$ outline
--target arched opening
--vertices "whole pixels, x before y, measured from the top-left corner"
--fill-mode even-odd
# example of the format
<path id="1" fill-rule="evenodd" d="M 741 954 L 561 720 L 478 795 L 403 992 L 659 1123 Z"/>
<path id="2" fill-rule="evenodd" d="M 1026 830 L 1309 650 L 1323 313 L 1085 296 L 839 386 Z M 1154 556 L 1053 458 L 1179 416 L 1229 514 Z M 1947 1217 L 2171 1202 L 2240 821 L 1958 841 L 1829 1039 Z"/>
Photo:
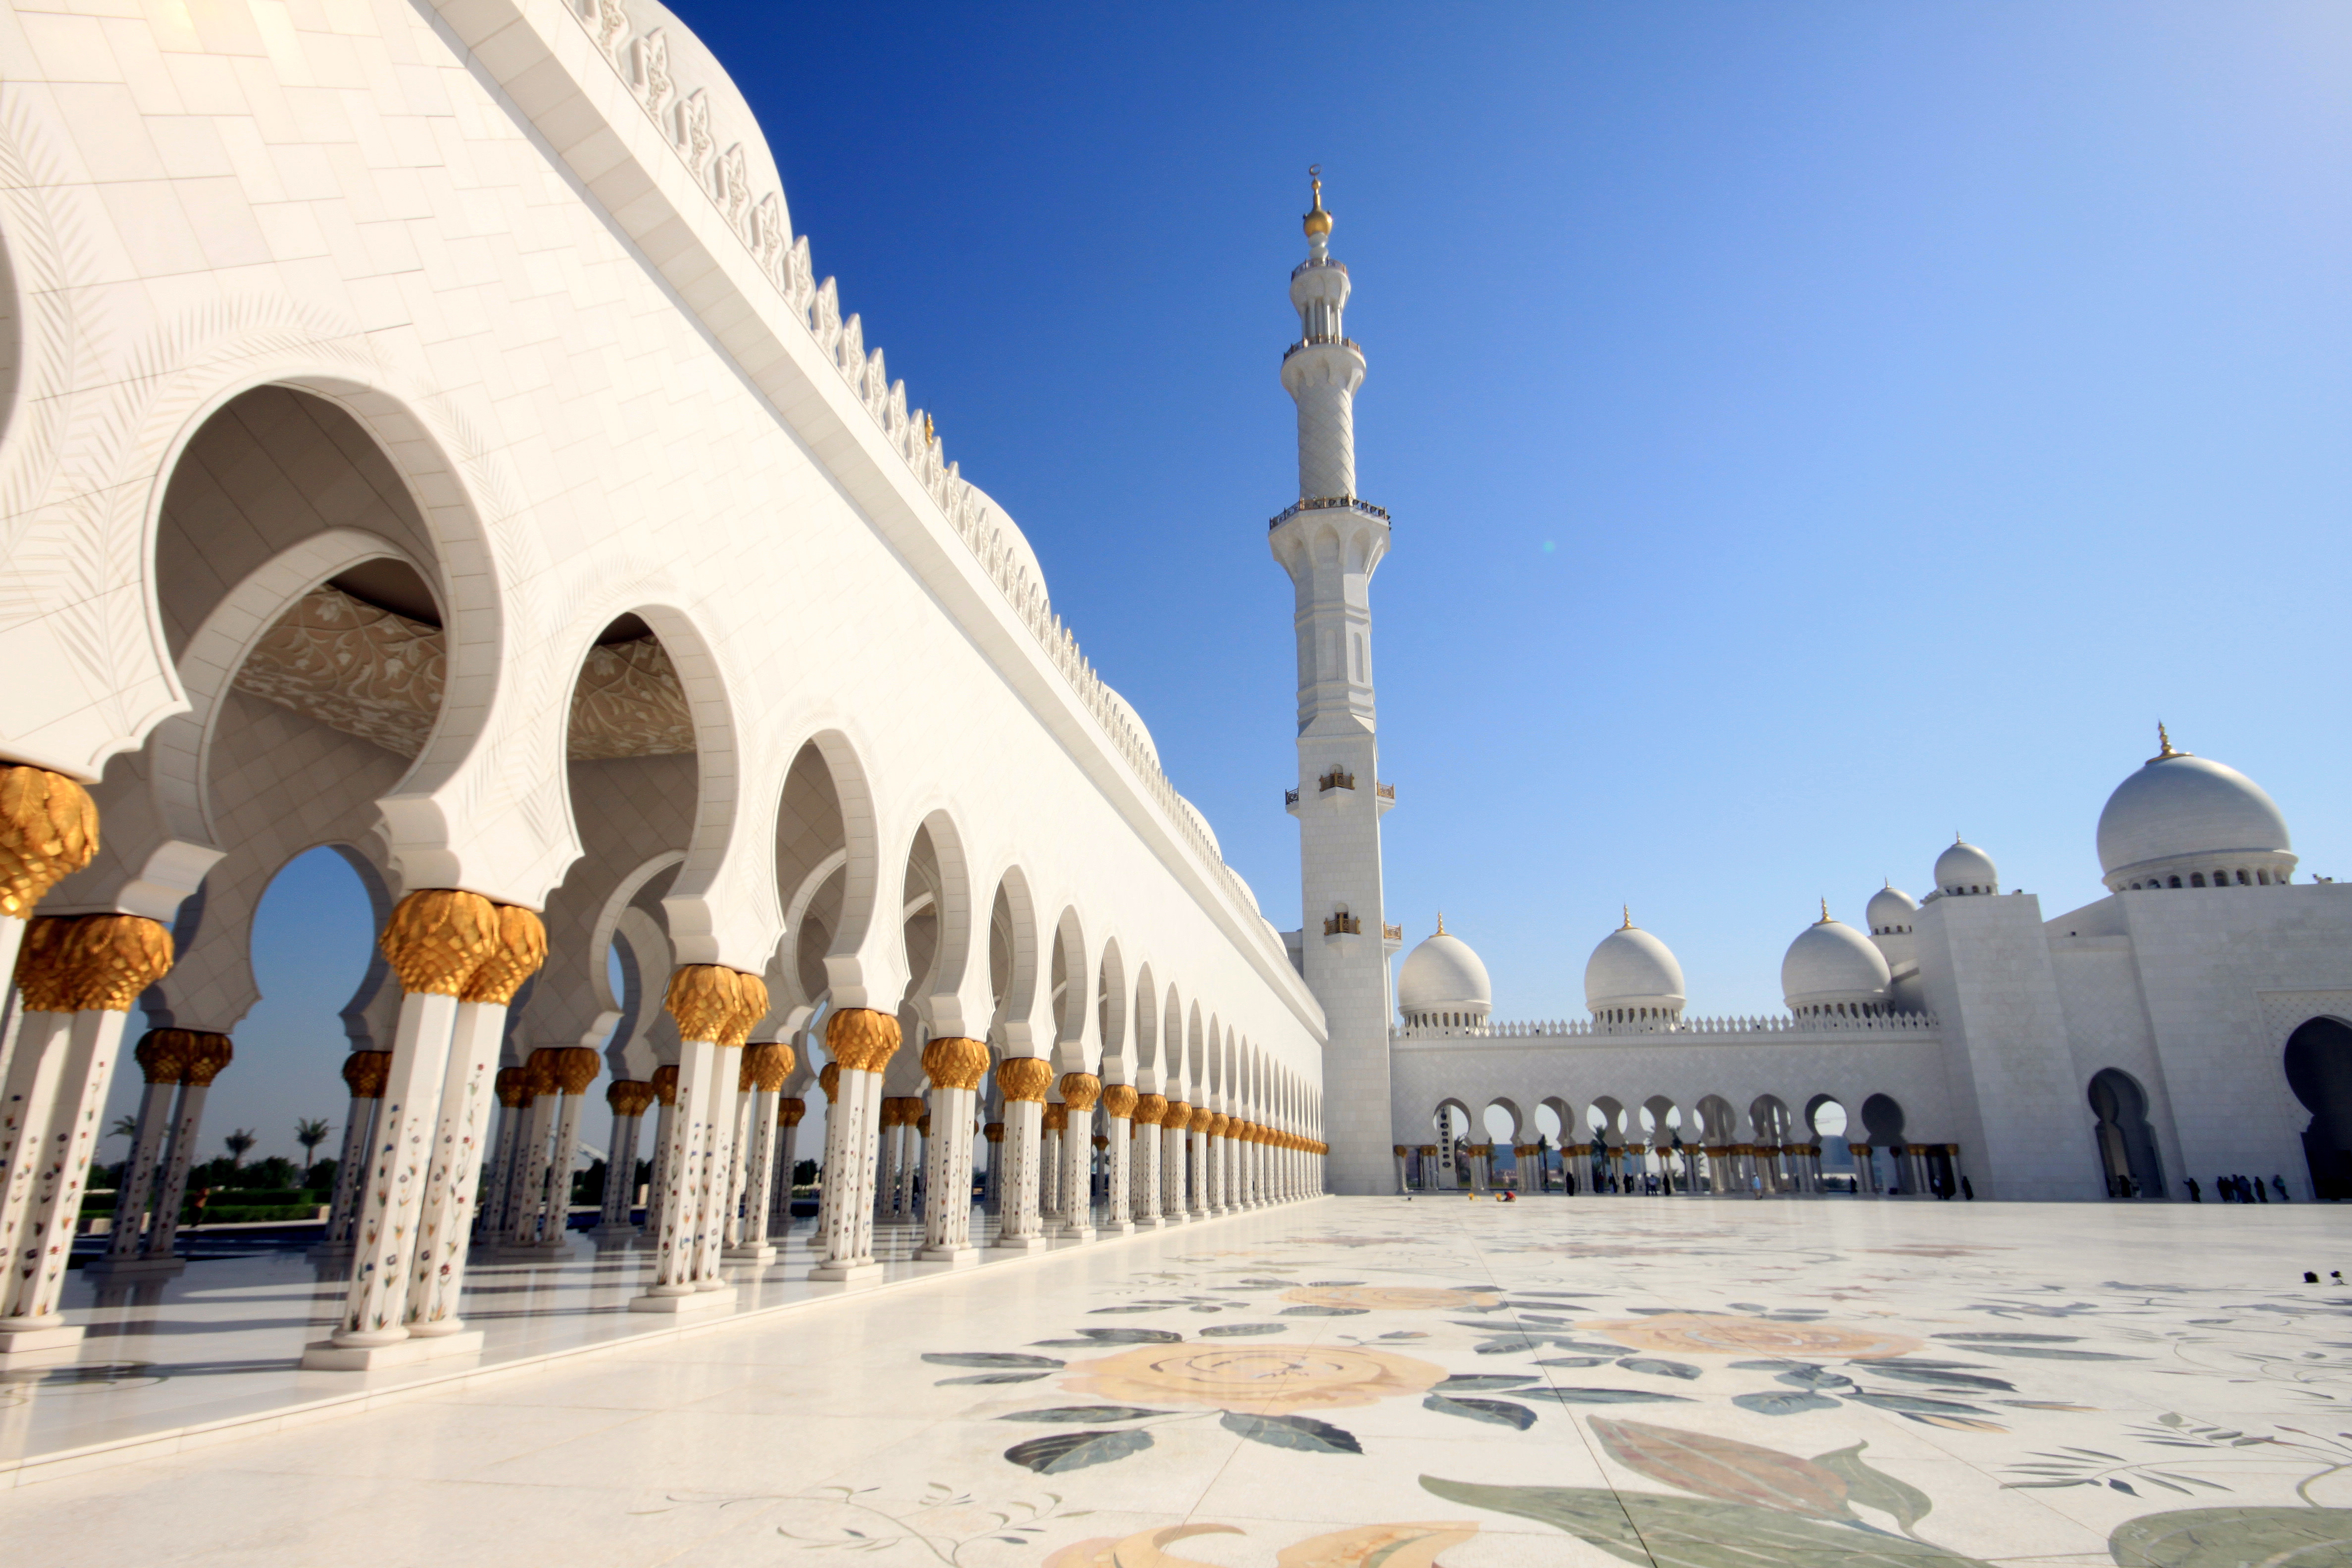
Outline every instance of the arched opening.
<path id="1" fill-rule="evenodd" d="M 1467 1156 L 1462 1152 L 1462 1145 L 1473 1141 L 1474 1120 L 1466 1107 L 1460 1100 L 1449 1099 L 1439 1105 L 1432 1118 L 1436 1150 L 1436 1185 L 1443 1188 L 1460 1188 L 1468 1185 Z"/>
<path id="2" fill-rule="evenodd" d="M 2313 1117 L 2302 1136 L 2315 1195 L 2334 1202 L 2352 1197 L 2352 1026 L 2331 1016 L 2309 1019 L 2292 1033 L 2284 1051 L 2284 1067 L 2290 1089 Z"/>
<path id="3" fill-rule="evenodd" d="M 1862 1107 L 1862 1118 L 1870 1148 L 1870 1169 L 1860 1173 L 1864 1191 L 1908 1192 L 1903 1174 L 1903 1162 L 1895 1159 L 1891 1151 L 1904 1145 L 1905 1113 L 1898 1101 L 1882 1093 L 1867 1096 Z M 1880 1151 L 1886 1151 L 1883 1168 Z"/>
<path id="4" fill-rule="evenodd" d="M 1812 1142 L 1820 1147 L 1821 1184 L 1824 1193 L 1841 1193 L 1853 1196 L 1859 1189 L 1858 1173 L 1849 1146 L 1849 1117 L 1844 1106 L 1832 1096 L 1817 1096 L 1808 1102 L 1805 1114 Z"/>
<path id="5" fill-rule="evenodd" d="M 2095 1075 L 2088 1085 L 2087 1099 L 2095 1117 L 2094 1134 L 2103 1164 L 2107 1195 L 2112 1198 L 2163 1197 L 2165 1194 L 2155 1136 L 2147 1120 L 2147 1098 L 2140 1085 L 2129 1075 L 2110 1067 Z"/>

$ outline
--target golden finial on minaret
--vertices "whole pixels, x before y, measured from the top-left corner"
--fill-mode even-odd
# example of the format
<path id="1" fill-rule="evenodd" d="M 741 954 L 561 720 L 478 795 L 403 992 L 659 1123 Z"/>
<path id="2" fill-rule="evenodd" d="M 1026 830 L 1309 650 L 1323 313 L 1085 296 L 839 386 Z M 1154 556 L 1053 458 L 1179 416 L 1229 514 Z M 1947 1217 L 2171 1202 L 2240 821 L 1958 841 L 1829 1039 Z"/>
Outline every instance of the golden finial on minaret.
<path id="1" fill-rule="evenodd" d="M 1630 904 L 1622 906 L 1623 912 L 1623 923 L 1621 929 L 1631 930 L 1634 928 L 1630 917 Z"/>
<path id="2" fill-rule="evenodd" d="M 935 426 L 930 415 L 927 411 L 924 419 L 924 437 L 927 447 L 935 444 L 936 437 Z"/>
<path id="3" fill-rule="evenodd" d="M 2158 726 L 2160 749 L 2158 755 L 2147 760 L 2152 763 L 2189 756 L 2192 754 L 2175 748 L 2169 740 L 2167 726 L 2160 721 Z"/>
<path id="4" fill-rule="evenodd" d="M 1446 933 L 1442 910 L 1439 910 L 1437 918 L 1436 934 L 1441 936 Z"/>
<path id="5" fill-rule="evenodd" d="M 1832 917 L 1828 910 L 1825 896 L 1821 900 L 1821 920 L 1816 923 L 1832 923 Z"/>
<path id="6" fill-rule="evenodd" d="M 1323 207 L 1321 193 L 1320 164 L 1310 165 L 1309 172 L 1313 193 L 1312 207 L 1303 219 L 1305 234 L 1310 238 L 1328 237 L 1333 226 L 1333 216 Z"/>

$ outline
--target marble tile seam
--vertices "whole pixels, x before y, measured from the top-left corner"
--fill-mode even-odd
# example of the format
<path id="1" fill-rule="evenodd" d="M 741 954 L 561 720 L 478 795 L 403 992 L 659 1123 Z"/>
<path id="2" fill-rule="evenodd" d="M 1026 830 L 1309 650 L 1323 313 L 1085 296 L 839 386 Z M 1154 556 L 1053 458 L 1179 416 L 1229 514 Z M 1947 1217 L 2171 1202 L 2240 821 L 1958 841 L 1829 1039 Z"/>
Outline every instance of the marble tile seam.
<path id="1" fill-rule="evenodd" d="M 232 1440 L 336 1419 L 597 1355 L 664 1344 L 777 1316 L 945 1282 L 968 1280 L 981 1271 L 1072 1258 L 1110 1245 L 1166 1237 L 1193 1227 L 1268 1214 L 1272 1209 L 1253 1209 L 1223 1215 L 1198 1216 L 1173 1229 L 1139 1230 L 1127 1235 L 1100 1231 L 1092 1242 L 984 1258 L 971 1268 L 946 1268 L 846 1288 L 705 1320 L 653 1328 L 487 1366 L 467 1367 L 390 1387 L 350 1390 L 248 1415 L 237 1415 L 36 1455 L 0 1458 L 0 1490 L 11 1490 L 98 1469 L 206 1449 Z M 1336 1194 L 1323 1194 L 1275 1206 L 1293 1210 L 1328 1200 Z"/>

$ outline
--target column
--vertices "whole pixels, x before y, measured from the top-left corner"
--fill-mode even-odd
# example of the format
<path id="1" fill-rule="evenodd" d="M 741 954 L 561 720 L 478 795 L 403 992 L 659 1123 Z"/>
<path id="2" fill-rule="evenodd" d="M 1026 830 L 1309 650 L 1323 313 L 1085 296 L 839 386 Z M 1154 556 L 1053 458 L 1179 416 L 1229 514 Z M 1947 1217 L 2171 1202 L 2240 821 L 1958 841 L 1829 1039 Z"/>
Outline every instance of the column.
<path id="1" fill-rule="evenodd" d="M 807 1111 L 804 1099 L 785 1096 L 777 1100 L 778 1146 L 769 1231 L 771 1236 L 782 1237 L 788 1232 L 793 1219 L 792 1207 L 797 1160 L 798 1128 Z"/>
<path id="2" fill-rule="evenodd" d="M 505 1246 L 515 1248 L 530 1247 L 539 1238 L 541 1216 L 546 1202 L 547 1176 L 554 1123 L 560 1109 L 561 1086 L 555 1071 L 557 1047 L 532 1050 L 525 1063 L 524 1100 L 520 1110 L 521 1123 L 503 1222 Z"/>
<path id="3" fill-rule="evenodd" d="M 57 1307 L 128 1012 L 142 991 L 170 970 L 173 953 L 169 931 L 158 922 L 133 915 L 102 914 L 63 919 L 44 917 L 23 931 L 17 977 L 19 1005 L 25 1015 L 7 1086 L 7 1111 L 17 1121 L 0 1199 L 0 1256 L 8 1258 L 9 1274 L 0 1288 L 0 1353 L 47 1350 L 77 1342 L 82 1330 L 66 1325 Z"/>
<path id="4" fill-rule="evenodd" d="M 777 1249 L 769 1238 L 773 1205 L 774 1173 L 779 1152 L 781 1123 L 775 1102 L 796 1064 L 796 1055 L 789 1044 L 767 1040 L 744 1047 L 744 1071 L 751 1081 L 751 1117 L 747 1131 L 751 1143 L 744 1163 L 746 1172 L 738 1243 L 728 1255 L 761 1264 L 773 1259 Z"/>
<path id="5" fill-rule="evenodd" d="M 982 1203 L 987 1212 L 1002 1215 L 1002 1194 L 1001 1178 L 1003 1163 L 1002 1156 L 1005 1128 L 1002 1121 L 985 1122 L 982 1130 L 982 1137 L 991 1151 L 985 1179 Z"/>
<path id="6" fill-rule="evenodd" d="M 877 1116 L 877 1140 L 874 1179 L 874 1216 L 877 1222 L 887 1222 L 891 1216 L 896 1196 L 900 1109 L 898 1098 L 885 1096 L 879 1101 Z"/>
<path id="7" fill-rule="evenodd" d="M 734 1059 L 737 1074 L 733 1089 L 721 1093 L 730 1152 L 719 1191 L 718 1232 L 722 1257 L 730 1256 L 742 1239 L 744 1199 L 748 1186 L 750 1152 L 755 1135 L 753 1119 L 756 1088 L 748 1065 L 748 1043 Z"/>
<path id="8" fill-rule="evenodd" d="M 1186 1141 L 1192 1107 L 1187 1102 L 1171 1099 L 1167 1104 L 1160 1121 L 1161 1163 L 1161 1192 L 1160 1211 L 1167 1224 L 1181 1224 L 1192 1217 L 1186 1207 Z"/>
<path id="9" fill-rule="evenodd" d="M 1060 1173 L 1059 1222 L 1055 1231 L 1058 1237 L 1077 1242 L 1091 1242 L 1097 1235 L 1092 1220 L 1091 1168 L 1091 1133 L 1094 1108 L 1103 1090 L 1098 1078 L 1091 1073 L 1073 1072 L 1063 1075 L 1059 1082 L 1066 1115 Z"/>
<path id="10" fill-rule="evenodd" d="M 1103 1089 L 1101 1099 L 1108 1131 L 1104 1163 L 1106 1203 L 1106 1230 L 1118 1236 L 1134 1231 L 1131 1164 L 1132 1155 L 1132 1118 L 1139 1095 L 1131 1085 L 1115 1084 Z"/>
<path id="11" fill-rule="evenodd" d="M 1230 1119 L 1226 1114 L 1211 1111 L 1202 1146 L 1205 1212 L 1213 1215 L 1228 1213 L 1229 1196 L 1224 1172 L 1224 1152 L 1227 1145 Z"/>
<path id="12" fill-rule="evenodd" d="M 16 975 L 35 909 L 58 880 L 88 866 L 99 847 L 100 828 L 96 805 L 83 787 L 61 774 L 26 765 L 0 766 L 0 978 Z M 5 1151 L 15 1145 L 9 1118 L 22 1107 L 11 1100 L 0 1108 L 0 1173 L 8 1169 Z M 18 1029 L 0 1033 L 0 1087 L 9 1083 Z"/>
<path id="13" fill-rule="evenodd" d="M 544 928 L 536 913 L 518 906 L 497 906 L 497 945 L 467 979 L 460 994 L 436 1121 L 404 1321 L 414 1341 L 441 1342 L 435 1354 L 479 1346 L 479 1331 L 466 1330 L 459 1310 L 496 1091 L 495 1083 L 509 1005 L 523 983 L 542 966 L 547 953 Z M 553 1236 L 560 1246 L 568 1203 L 571 1152 L 576 1139 L 579 1098 L 603 1065 L 595 1051 L 574 1047 L 562 1052 L 554 1067 L 567 1100 L 557 1140 Z"/>
<path id="14" fill-rule="evenodd" d="M 1395 1164 L 1396 1188 L 1398 1194 L 1402 1195 L 1408 1192 L 1408 1176 L 1407 1173 L 1409 1152 L 1408 1146 L 1397 1143 L 1392 1150 Z"/>
<path id="15" fill-rule="evenodd" d="M 658 1066 L 649 1081 L 655 1092 L 656 1121 L 651 1152 L 646 1221 L 641 1228 L 641 1236 L 650 1237 L 656 1233 L 670 1177 L 666 1158 L 671 1144 L 676 1117 L 678 1068 L 674 1065 Z"/>
<path id="16" fill-rule="evenodd" d="M 1208 1193 L 1207 1159 L 1208 1130 L 1213 1113 L 1204 1105 L 1192 1107 L 1186 1130 L 1187 1136 L 1188 1211 L 1197 1216 L 1205 1217 L 1212 1213 Z"/>
<path id="17" fill-rule="evenodd" d="M 341 1073 L 351 1093 L 324 1247 L 335 1249 L 348 1248 L 352 1242 L 374 1122 L 390 1068 L 391 1052 L 365 1050 L 350 1052 L 346 1057 Z"/>
<path id="18" fill-rule="evenodd" d="M 523 1145 L 522 1128 L 527 1120 L 529 1074 L 520 1067 L 499 1068 L 492 1082 L 499 1109 L 491 1168 L 476 1215 L 475 1238 L 478 1243 L 496 1244 L 506 1234 L 507 1217 L 516 1180 L 515 1163 Z"/>
<path id="19" fill-rule="evenodd" d="M 1140 1093 L 1131 1121 L 1135 1142 L 1133 1169 L 1135 1205 L 1134 1220 L 1139 1228 L 1156 1228 L 1167 1223 L 1162 1215 L 1161 1140 L 1159 1129 L 1169 1109 L 1169 1101 L 1160 1094 Z"/>
<path id="20" fill-rule="evenodd" d="M 411 892 L 396 906 L 378 943 L 404 988 L 394 1042 L 360 1211 L 351 1279 L 340 1323 L 329 1340 L 310 1346 L 303 1358 L 307 1368 L 353 1371 L 430 1353 L 412 1340 L 404 1319 L 445 1084 L 465 984 L 499 946 L 500 924 L 497 906 L 476 893 L 437 888 Z"/>
<path id="21" fill-rule="evenodd" d="M 131 1151 L 118 1187 L 106 1264 L 121 1264 L 137 1257 L 143 1240 L 144 1223 L 158 1174 L 158 1163 L 171 1119 L 172 1104 L 185 1071 L 186 1032 L 174 1029 L 149 1029 L 132 1053 L 144 1079 Z"/>
<path id="22" fill-rule="evenodd" d="M 1004 1173 L 1003 1178 L 998 1248 L 1017 1251 L 1040 1250 L 1049 1245 L 1043 1234 L 1039 1184 L 1039 1157 L 1046 1090 L 1055 1079 L 1050 1061 L 1034 1058 L 1013 1058 L 1000 1063 L 995 1076 L 1005 1102 Z"/>
<path id="23" fill-rule="evenodd" d="M 1057 1229 L 1061 1215 L 1061 1176 L 1064 1138 L 1068 1125 L 1068 1109 L 1063 1101 L 1049 1100 L 1044 1104 L 1040 1122 L 1040 1147 L 1038 1163 L 1039 1214 L 1048 1234 Z"/>
<path id="24" fill-rule="evenodd" d="M 210 1086 L 233 1060 L 233 1043 L 228 1036 L 209 1032 L 193 1032 L 163 1158 L 163 1176 L 157 1202 L 155 1221 L 149 1230 L 141 1256 L 145 1261 L 175 1266 L 176 1234 Z"/>
<path id="25" fill-rule="evenodd" d="M 767 990 L 760 977 L 718 964 L 686 964 L 673 971 L 664 1000 L 682 1040 L 667 1139 L 660 1156 L 666 1173 L 658 1215 L 648 1214 L 656 1237 L 656 1275 L 646 1292 L 630 1301 L 631 1310 L 671 1313 L 724 1307 L 734 1294 L 720 1274 L 722 1250 L 720 1206 L 732 1140 L 733 1089 L 740 1072 L 735 1054 L 746 1042 L 750 1029 L 768 1010 Z"/>
<path id="26" fill-rule="evenodd" d="M 596 1236 L 617 1239 L 633 1237 L 638 1233 L 633 1219 L 635 1160 L 643 1110 L 653 1101 L 652 1086 L 646 1081 L 615 1079 L 607 1085 L 606 1100 L 612 1113 L 604 1195 Z"/>
<path id="27" fill-rule="evenodd" d="M 922 1260 L 964 1266 L 978 1260 L 971 1232 L 973 1121 L 978 1090 L 988 1068 L 989 1051 L 984 1042 L 969 1037 L 940 1037 L 925 1044 L 920 1062 L 929 1081 L 928 1115 L 932 1130 L 925 1143 L 925 1242 L 917 1256 Z"/>
<path id="28" fill-rule="evenodd" d="M 826 1020 L 825 1047 L 838 1074 L 838 1091 L 828 1114 L 824 1213 L 820 1215 L 822 1261 L 812 1273 L 812 1279 L 845 1282 L 878 1277 L 882 1266 L 873 1258 L 874 1181 L 883 1072 L 902 1040 L 897 1018 L 871 1008 L 836 1009 Z"/>

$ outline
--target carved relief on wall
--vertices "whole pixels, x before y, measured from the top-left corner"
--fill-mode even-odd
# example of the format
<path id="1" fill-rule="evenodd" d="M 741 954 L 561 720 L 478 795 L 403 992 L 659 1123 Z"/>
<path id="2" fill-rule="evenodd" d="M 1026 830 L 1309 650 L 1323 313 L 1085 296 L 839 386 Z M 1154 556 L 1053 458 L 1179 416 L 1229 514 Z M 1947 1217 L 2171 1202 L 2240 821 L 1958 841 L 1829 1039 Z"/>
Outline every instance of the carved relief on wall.
<path id="1" fill-rule="evenodd" d="M 420 753 L 437 713 L 446 677 L 445 632 L 322 584 L 300 600 L 264 636 L 235 679 L 236 689 L 406 757 Z M 675 668 L 656 638 L 647 637 L 591 648 L 574 688 L 567 755 L 575 760 L 689 753 L 696 749 L 691 714 Z"/>

